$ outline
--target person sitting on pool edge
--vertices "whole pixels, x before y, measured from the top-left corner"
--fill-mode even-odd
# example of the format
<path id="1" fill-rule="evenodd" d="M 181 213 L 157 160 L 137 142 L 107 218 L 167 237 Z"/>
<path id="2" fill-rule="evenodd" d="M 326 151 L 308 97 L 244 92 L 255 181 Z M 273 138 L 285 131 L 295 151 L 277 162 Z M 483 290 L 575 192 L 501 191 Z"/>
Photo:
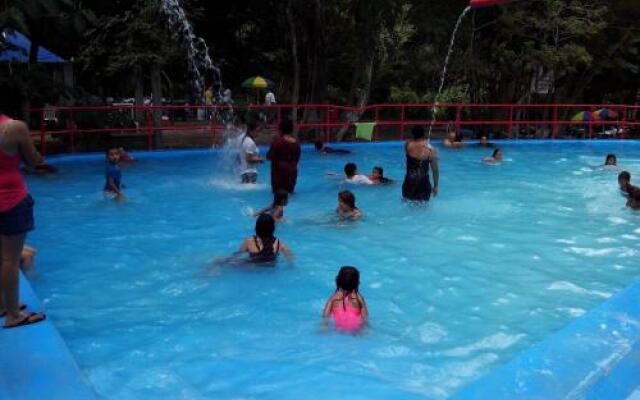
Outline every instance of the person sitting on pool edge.
<path id="1" fill-rule="evenodd" d="M 284 216 L 284 208 L 288 203 L 288 191 L 280 190 L 275 193 L 273 199 L 273 203 L 265 207 L 257 212 L 253 213 L 253 216 L 258 216 L 262 214 L 268 213 L 272 215 L 275 221 L 278 222 L 282 220 Z"/>
<path id="2" fill-rule="evenodd" d="M 345 219 L 354 220 L 359 219 L 363 214 L 360 209 L 356 206 L 356 202 L 355 195 L 350 191 L 346 190 L 342 191 L 338 194 L 338 205 L 336 211 L 341 219 Z"/>
<path id="3" fill-rule="evenodd" d="M 257 218 L 255 226 L 255 235 L 245 238 L 238 251 L 228 257 L 216 260 L 215 264 L 222 264 L 237 260 L 239 256 L 247 253 L 249 257 L 248 262 L 253 264 L 266 265 L 270 266 L 276 261 L 280 253 L 283 253 L 290 262 L 294 256 L 288 246 L 281 240 L 275 237 L 275 220 L 270 214 L 264 213 Z"/>
<path id="4" fill-rule="evenodd" d="M 374 166 L 372 170 L 372 174 L 369 178 L 375 185 L 384 184 L 390 184 L 396 182 L 392 179 L 391 179 L 384 177 L 384 171 L 382 167 L 378 166 Z"/>
<path id="5" fill-rule="evenodd" d="M 122 173 L 118 165 L 119 161 L 120 153 L 117 148 L 112 148 L 107 151 L 107 164 L 105 176 L 106 181 L 103 192 L 106 196 L 110 196 L 119 201 L 126 200 L 121 190 L 122 186 L 121 183 Z"/>
<path id="6" fill-rule="evenodd" d="M 336 290 L 327 301 L 323 310 L 323 326 L 327 327 L 329 318 L 332 315 L 335 329 L 346 332 L 357 332 L 366 324 L 368 317 L 368 310 L 364 298 L 359 292 L 359 272 L 355 267 L 349 266 L 343 266 L 336 277 Z"/>
<path id="7" fill-rule="evenodd" d="M 604 165 L 607 166 L 617 166 L 617 158 L 615 154 L 608 154 L 606 157 Z"/>
<path id="8" fill-rule="evenodd" d="M 482 161 L 487 164 L 496 164 L 500 163 L 503 159 L 503 154 L 500 148 L 496 148 L 490 157 L 485 157 Z"/>
<path id="9" fill-rule="evenodd" d="M 357 165 L 354 163 L 347 163 L 344 168 L 344 172 L 346 177 L 345 182 L 349 183 L 370 185 L 374 183 L 366 175 L 358 174 L 357 171 Z"/>
<path id="10" fill-rule="evenodd" d="M 317 152 L 321 154 L 349 154 L 352 152 L 351 151 L 344 149 L 335 149 L 324 145 L 323 141 L 319 140 L 317 141 L 316 141 L 314 145 Z"/>

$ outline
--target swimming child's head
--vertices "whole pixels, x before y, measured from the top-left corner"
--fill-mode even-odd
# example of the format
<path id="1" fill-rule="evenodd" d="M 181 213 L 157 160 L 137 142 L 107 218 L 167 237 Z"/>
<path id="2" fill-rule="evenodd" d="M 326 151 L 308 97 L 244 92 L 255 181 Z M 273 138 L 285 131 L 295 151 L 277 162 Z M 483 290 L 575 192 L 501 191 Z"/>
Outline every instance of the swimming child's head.
<path id="1" fill-rule="evenodd" d="M 256 236 L 262 239 L 271 238 L 274 236 L 275 228 L 275 221 L 273 217 L 269 214 L 264 213 L 259 216 L 256 221 L 255 230 Z"/>
<path id="2" fill-rule="evenodd" d="M 286 206 L 288 203 L 288 192 L 283 190 L 279 190 L 274 193 L 274 197 L 273 204 L 276 206 Z"/>
<path id="3" fill-rule="evenodd" d="M 280 122 L 279 127 L 280 132 L 284 135 L 285 134 L 292 134 L 294 129 L 294 126 L 291 120 L 287 119 L 285 119 Z"/>
<path id="4" fill-rule="evenodd" d="M 375 179 L 380 179 L 384 178 L 384 172 L 383 168 L 379 166 L 375 166 L 372 170 L 372 177 Z"/>
<path id="5" fill-rule="evenodd" d="M 486 136 L 481 136 L 480 139 L 480 144 L 482 145 L 486 145 L 488 144 L 488 140 Z"/>
<path id="6" fill-rule="evenodd" d="M 317 151 L 321 151 L 324 147 L 324 145 L 323 141 L 319 140 L 314 143 L 315 148 Z"/>
<path id="7" fill-rule="evenodd" d="M 492 157 L 493 159 L 498 160 L 502 160 L 503 155 L 501 150 L 500 148 L 496 148 L 493 152 Z"/>
<path id="8" fill-rule="evenodd" d="M 120 150 L 117 148 L 110 148 L 112 149 L 108 149 L 106 153 L 107 159 L 110 163 L 115 164 L 119 161 L 121 154 Z"/>
<path id="9" fill-rule="evenodd" d="M 420 125 L 417 125 L 413 127 L 411 133 L 414 140 L 424 139 L 425 137 L 425 131 L 424 127 Z"/>
<path id="10" fill-rule="evenodd" d="M 627 184 L 631 183 L 630 182 L 631 176 L 629 172 L 627 171 L 623 171 L 619 173 L 618 178 L 618 182 L 622 190 Z"/>
<path id="11" fill-rule="evenodd" d="M 347 178 L 351 178 L 355 175 L 357 171 L 357 167 L 355 163 L 347 163 L 344 168 L 344 172 L 347 177 Z"/>
<path id="12" fill-rule="evenodd" d="M 615 154 L 609 154 L 606 156 L 605 165 L 617 165 L 617 158 Z"/>
<path id="13" fill-rule="evenodd" d="M 342 266 L 336 278 L 336 288 L 348 293 L 357 292 L 359 287 L 359 271 L 355 267 L 351 266 Z"/>
<path id="14" fill-rule="evenodd" d="M 348 190 L 345 190 L 338 193 L 338 202 L 340 207 L 343 208 L 348 208 L 348 210 L 353 210 L 357 208 L 356 205 L 356 201 L 355 196 L 352 192 Z"/>

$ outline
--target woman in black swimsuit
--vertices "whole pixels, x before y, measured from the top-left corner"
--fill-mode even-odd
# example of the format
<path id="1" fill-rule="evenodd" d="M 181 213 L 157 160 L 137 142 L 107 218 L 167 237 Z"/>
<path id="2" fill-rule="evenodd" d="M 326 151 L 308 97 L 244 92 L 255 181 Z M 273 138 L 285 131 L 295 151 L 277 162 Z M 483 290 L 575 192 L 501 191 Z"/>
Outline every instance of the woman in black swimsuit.
<path id="1" fill-rule="evenodd" d="M 437 151 L 429 145 L 425 138 L 425 129 L 421 126 L 415 126 L 412 130 L 412 139 L 408 140 L 405 145 L 406 159 L 406 173 L 402 187 L 403 198 L 407 200 L 425 202 L 429 200 L 432 192 L 436 197 L 439 187 L 439 170 L 437 160 Z M 429 167 L 431 167 L 433 178 L 433 188 L 429 179 Z"/>
<path id="2" fill-rule="evenodd" d="M 248 253 L 249 257 L 248 261 L 251 263 L 262 264 L 272 264 L 277 260 L 278 254 L 283 253 L 290 262 L 293 256 L 291 251 L 285 243 L 274 236 L 275 228 L 275 219 L 269 214 L 262 214 L 256 219 L 255 231 L 255 235 L 245 238 L 239 250 L 231 256 L 216 260 L 215 264 L 224 264 L 239 261 L 238 256 Z"/>

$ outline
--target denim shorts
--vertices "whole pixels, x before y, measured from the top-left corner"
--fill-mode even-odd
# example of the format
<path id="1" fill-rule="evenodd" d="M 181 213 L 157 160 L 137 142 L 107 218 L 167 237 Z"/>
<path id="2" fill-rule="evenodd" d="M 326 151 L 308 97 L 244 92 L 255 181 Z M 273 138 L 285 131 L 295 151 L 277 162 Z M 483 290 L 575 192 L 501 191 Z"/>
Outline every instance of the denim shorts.
<path id="1" fill-rule="evenodd" d="M 10 210 L 0 213 L 0 235 L 10 236 L 25 233 L 34 229 L 34 217 L 33 212 L 34 202 L 31 196 L 27 195 L 24 199 Z"/>

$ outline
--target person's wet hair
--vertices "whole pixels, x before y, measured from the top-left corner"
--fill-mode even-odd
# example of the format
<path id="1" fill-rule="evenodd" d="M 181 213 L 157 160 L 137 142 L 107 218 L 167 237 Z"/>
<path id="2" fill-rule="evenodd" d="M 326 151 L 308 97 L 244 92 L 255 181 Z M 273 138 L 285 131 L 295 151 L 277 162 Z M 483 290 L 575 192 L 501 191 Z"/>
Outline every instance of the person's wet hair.
<path id="1" fill-rule="evenodd" d="M 373 169 L 373 171 L 377 172 L 380 176 L 381 177 L 385 176 L 384 175 L 384 171 L 382 167 L 378 166 L 374 166 Z"/>
<path id="2" fill-rule="evenodd" d="M 413 139 L 415 139 L 416 140 L 425 138 L 425 131 L 424 127 L 420 125 L 417 125 L 413 127 L 411 132 Z"/>
<path id="3" fill-rule="evenodd" d="M 347 190 L 339 192 L 339 200 L 346 204 L 351 208 L 354 209 L 358 208 L 356 206 L 356 201 L 355 196 L 351 191 Z"/>
<path id="4" fill-rule="evenodd" d="M 284 206 L 287 204 L 288 200 L 288 192 L 283 190 L 278 190 L 274 195 L 274 199 L 273 201 L 274 205 L 280 206 Z"/>
<path id="5" fill-rule="evenodd" d="M 492 158 L 495 158 L 500 151 L 501 153 L 501 149 L 500 148 L 496 148 L 493 152 Z"/>
<path id="6" fill-rule="evenodd" d="M 280 122 L 279 127 L 280 132 L 283 134 L 292 134 L 294 129 L 294 126 L 292 121 L 288 119 L 284 119 L 284 120 Z"/>
<path id="7" fill-rule="evenodd" d="M 621 171 L 618 176 L 618 180 L 622 180 L 623 179 L 629 181 L 630 181 L 631 177 L 630 173 L 627 171 Z"/>
<path id="8" fill-rule="evenodd" d="M 350 178 L 354 176 L 357 170 L 357 167 L 355 163 L 347 163 L 344 168 L 344 172 L 347 177 Z"/>
<path id="9" fill-rule="evenodd" d="M 605 160 L 605 164 L 610 165 L 615 165 L 617 162 L 617 158 L 615 154 L 610 153 L 610 154 L 607 155 Z M 611 164 L 610 161 L 613 161 Z"/>
<path id="10" fill-rule="evenodd" d="M 355 267 L 351 266 L 342 266 L 336 278 L 336 290 L 340 289 L 347 293 L 356 292 L 357 294 L 359 287 L 359 271 Z"/>
<path id="11" fill-rule="evenodd" d="M 274 237 L 275 227 L 275 221 L 273 217 L 269 214 L 260 214 L 256 221 L 255 230 L 256 235 L 261 239 L 268 239 Z"/>

